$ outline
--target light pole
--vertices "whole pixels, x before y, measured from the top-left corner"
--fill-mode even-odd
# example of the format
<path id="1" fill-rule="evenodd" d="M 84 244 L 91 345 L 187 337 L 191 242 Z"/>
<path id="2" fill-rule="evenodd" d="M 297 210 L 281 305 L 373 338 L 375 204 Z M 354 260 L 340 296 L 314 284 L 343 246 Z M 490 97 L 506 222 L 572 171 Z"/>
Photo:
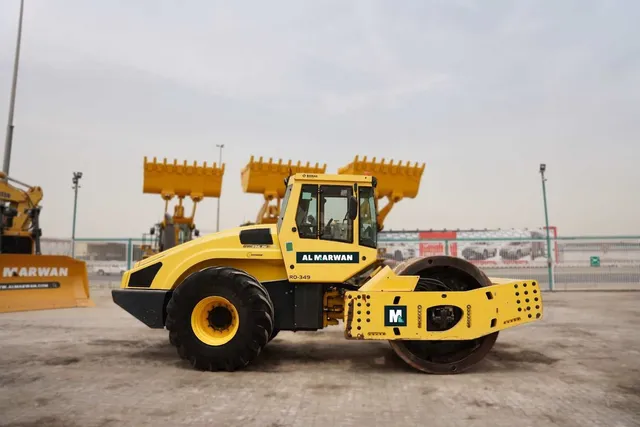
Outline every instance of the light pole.
<path id="1" fill-rule="evenodd" d="M 546 179 L 544 176 L 546 169 L 546 164 L 540 164 L 539 171 L 541 175 L 543 197 L 546 229 L 547 251 L 548 277 L 550 291 L 553 291 L 553 276 L 552 265 L 553 265 L 551 253 L 551 248 L 550 233 L 548 215 L 547 201 L 546 192 Z"/>
<path id="2" fill-rule="evenodd" d="M 72 257 L 76 256 L 75 255 L 75 235 L 76 223 L 77 203 L 78 189 L 80 188 L 79 181 L 82 177 L 82 172 L 73 172 L 73 176 L 72 181 L 73 185 L 72 189 L 74 190 L 74 204 L 73 213 L 72 236 Z"/>
<path id="3" fill-rule="evenodd" d="M 13 121 L 15 100 L 17 83 L 18 68 L 21 42 L 22 27 L 24 4 L 24 0 L 21 0 L 17 38 L 14 61 L 13 75 L 10 99 L 9 111 L 4 151 L 3 166 L 3 171 L 6 176 L 9 176 L 10 161 L 12 145 L 13 127 Z"/>
<path id="4" fill-rule="evenodd" d="M 220 231 L 219 230 L 220 220 L 220 195 L 217 200 L 217 211 L 216 228 L 216 232 Z M 224 144 L 215 144 L 217 145 L 215 146 L 219 148 L 219 162 L 218 166 L 222 168 L 222 149 L 224 148 Z"/>

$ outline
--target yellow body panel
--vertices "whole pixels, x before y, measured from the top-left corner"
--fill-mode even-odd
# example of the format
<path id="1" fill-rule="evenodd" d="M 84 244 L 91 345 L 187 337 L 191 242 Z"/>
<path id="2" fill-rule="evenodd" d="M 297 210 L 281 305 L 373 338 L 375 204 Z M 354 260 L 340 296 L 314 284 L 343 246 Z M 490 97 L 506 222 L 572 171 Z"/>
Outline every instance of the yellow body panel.
<path id="1" fill-rule="evenodd" d="M 381 289 L 374 291 L 354 291 L 345 293 L 345 336 L 349 339 L 406 340 L 466 340 L 478 338 L 497 331 L 539 320 L 542 316 L 542 296 L 536 281 L 512 281 L 464 292 L 432 292 L 388 291 Z M 427 331 L 427 308 L 441 305 L 456 306 L 464 313 L 462 319 L 450 329 L 441 332 Z"/>
<path id="2" fill-rule="evenodd" d="M 313 238 L 303 238 L 299 237 L 296 225 L 296 208 L 285 210 L 279 235 L 279 239 L 283 258 L 287 269 L 289 281 L 294 283 L 303 282 L 343 283 L 353 277 L 358 273 L 365 270 L 377 261 L 377 249 L 358 245 L 359 217 L 353 223 L 353 238 L 351 243 L 340 242 Z M 356 183 L 363 186 L 371 186 L 371 176 L 356 176 L 297 174 L 290 181 L 290 186 L 294 183 L 300 184 L 334 185 L 344 183 Z M 301 185 L 293 185 L 289 201 L 291 207 L 297 206 L 301 191 Z M 291 250 L 287 250 L 287 243 L 291 243 Z M 317 260 L 317 255 L 323 259 Z M 337 262 L 330 262 L 333 258 Z"/>
<path id="3" fill-rule="evenodd" d="M 227 266 L 241 269 L 252 275 L 262 282 L 268 281 L 285 280 L 287 276 L 284 267 L 275 226 L 271 225 L 239 227 L 208 235 L 172 248 L 138 262 L 134 267 L 123 275 L 121 287 L 128 288 L 129 278 L 133 273 L 158 262 L 163 263 L 150 287 L 152 289 L 173 289 L 187 276 L 191 273 L 212 266 Z M 266 227 L 270 229 L 273 241 L 272 245 L 241 245 L 239 238 L 239 234 L 242 229 L 262 228 Z"/>
<path id="4" fill-rule="evenodd" d="M 369 292 L 374 291 L 387 292 L 410 291 L 414 289 L 419 278 L 419 276 L 403 276 L 397 275 L 389 266 L 385 266 L 380 270 L 358 290 L 361 292 Z"/>
<path id="5" fill-rule="evenodd" d="M 64 256 L 21 254 L 0 254 L 0 313 L 34 310 L 79 307 L 91 307 L 95 306 L 89 295 L 88 279 L 85 262 Z"/>

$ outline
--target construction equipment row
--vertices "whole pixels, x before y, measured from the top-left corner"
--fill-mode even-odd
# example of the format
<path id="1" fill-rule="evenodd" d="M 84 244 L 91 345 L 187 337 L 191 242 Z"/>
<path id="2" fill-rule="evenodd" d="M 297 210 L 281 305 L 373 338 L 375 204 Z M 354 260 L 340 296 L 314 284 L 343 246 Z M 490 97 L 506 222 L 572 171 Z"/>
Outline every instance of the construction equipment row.
<path id="1" fill-rule="evenodd" d="M 163 220 L 155 225 L 150 231 L 151 236 L 156 236 L 155 245 L 146 243 L 143 247 L 144 258 L 200 236 L 194 221 L 196 204 L 206 197 L 220 197 L 225 164 L 219 166 L 215 163 L 208 168 L 206 162 L 201 167 L 195 162 L 191 165 L 185 161 L 181 164 L 176 160 L 168 164 L 166 157 L 160 164 L 155 157 L 151 161 L 144 157 L 143 194 L 160 194 L 165 203 Z M 262 156 L 258 159 L 253 156 L 241 171 L 242 190 L 246 193 L 262 195 L 264 199 L 254 222 L 247 222 L 242 225 L 261 224 L 275 224 L 278 220 L 285 191 L 284 181 L 287 177 L 295 174 L 314 175 L 326 173 L 327 165 L 279 160 L 276 164 L 271 157 L 267 162 Z M 393 160 L 386 162 L 384 158 L 378 162 L 375 156 L 370 160 L 356 156 L 353 161 L 337 170 L 339 175 L 374 175 L 378 183 L 375 192 L 376 210 L 380 199 L 387 198 L 387 203 L 383 208 L 378 210 L 377 223 L 378 231 L 383 229 L 385 219 L 394 205 L 404 198 L 413 198 L 417 196 L 425 164 L 402 164 L 402 160 L 395 164 Z M 193 202 L 192 216 L 186 217 L 184 213 L 183 199 L 189 196 Z M 176 196 L 179 202 L 174 208 L 173 216 L 169 212 L 169 202 Z"/>

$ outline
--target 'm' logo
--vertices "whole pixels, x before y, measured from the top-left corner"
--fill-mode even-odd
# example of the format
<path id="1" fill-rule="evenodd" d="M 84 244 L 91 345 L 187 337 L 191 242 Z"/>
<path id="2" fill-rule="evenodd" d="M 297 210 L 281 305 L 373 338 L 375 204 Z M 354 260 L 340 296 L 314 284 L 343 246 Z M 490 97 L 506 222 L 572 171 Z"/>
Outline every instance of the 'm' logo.
<path id="1" fill-rule="evenodd" d="M 406 306 L 385 306 L 385 326 L 393 326 L 391 327 L 405 326 L 407 325 L 406 318 L 407 310 Z"/>

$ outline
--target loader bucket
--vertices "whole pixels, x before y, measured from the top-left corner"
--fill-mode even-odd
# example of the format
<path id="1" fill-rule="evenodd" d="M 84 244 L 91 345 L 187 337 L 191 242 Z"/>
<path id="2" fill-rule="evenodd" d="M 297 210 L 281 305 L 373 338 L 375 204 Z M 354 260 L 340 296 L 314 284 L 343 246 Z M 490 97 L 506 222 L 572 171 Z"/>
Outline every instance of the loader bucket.
<path id="1" fill-rule="evenodd" d="M 420 165 L 416 162 L 413 166 L 408 161 L 404 166 L 400 160 L 396 165 L 392 159 L 389 163 L 385 163 L 384 157 L 379 163 L 374 156 L 369 162 L 365 155 L 361 160 L 357 155 L 352 162 L 338 170 L 338 174 L 367 175 L 371 175 L 376 178 L 377 182 L 375 193 L 378 200 L 387 197 L 388 203 L 383 209 L 379 210 L 378 223 L 381 228 L 386 217 L 395 203 L 405 198 L 414 198 L 417 196 L 422 176 L 425 168 L 425 164 Z"/>
<path id="2" fill-rule="evenodd" d="M 271 157 L 268 163 L 263 161 L 263 156 L 256 161 L 252 155 L 249 162 L 241 172 L 242 187 L 244 192 L 248 193 L 268 195 L 274 198 L 283 198 L 285 192 L 284 179 L 291 175 L 298 173 L 324 173 L 326 169 L 326 163 L 321 168 L 317 162 L 313 167 L 308 161 L 304 166 L 299 160 L 296 165 L 290 160 L 284 164 L 281 158 L 276 164 Z"/>
<path id="3" fill-rule="evenodd" d="M 220 168 L 216 163 L 209 167 L 205 161 L 200 167 L 195 160 L 192 165 L 188 165 L 186 161 L 179 165 L 175 159 L 172 163 L 167 163 L 166 157 L 162 163 L 157 162 L 155 157 L 150 162 L 145 155 L 144 160 L 143 192 L 147 194 L 161 194 L 163 198 L 170 199 L 174 196 L 183 197 L 189 196 L 199 200 L 206 197 L 219 197 L 221 192 L 222 179 L 226 165 L 222 164 Z"/>
<path id="4" fill-rule="evenodd" d="M 90 298 L 86 264 L 82 261 L 65 256 L 21 254 L 0 254 L 0 313 L 63 308 L 84 307 L 95 307 L 94 303 Z"/>
<path id="5" fill-rule="evenodd" d="M 280 159 L 278 163 L 274 163 L 272 158 L 269 159 L 268 163 L 263 161 L 263 156 L 257 160 L 252 155 L 249 162 L 242 170 L 241 175 L 242 188 L 245 193 L 262 194 L 264 197 L 264 203 L 257 216 L 256 223 L 262 224 L 269 223 L 276 223 L 280 212 L 280 204 L 281 200 L 284 196 L 285 190 L 284 180 L 289 176 L 298 173 L 315 173 L 313 174 L 325 173 L 326 169 L 326 163 L 321 168 L 317 162 L 314 167 L 308 162 L 304 166 L 299 160 L 296 164 L 289 160 L 287 164 Z M 277 204 L 271 206 L 270 202 L 275 199 Z"/>
<path id="6" fill-rule="evenodd" d="M 404 198 L 413 198 L 417 196 L 425 164 L 419 165 L 416 161 L 415 165 L 411 165 L 408 161 L 404 166 L 400 160 L 396 165 L 392 159 L 389 163 L 385 163 L 384 157 L 380 162 L 377 162 L 375 156 L 370 162 L 365 155 L 361 161 L 357 155 L 354 161 L 343 167 L 338 170 L 338 174 L 371 175 L 377 179 L 377 185 L 376 192 L 378 198 L 389 197 L 391 200 L 398 201 Z"/>

